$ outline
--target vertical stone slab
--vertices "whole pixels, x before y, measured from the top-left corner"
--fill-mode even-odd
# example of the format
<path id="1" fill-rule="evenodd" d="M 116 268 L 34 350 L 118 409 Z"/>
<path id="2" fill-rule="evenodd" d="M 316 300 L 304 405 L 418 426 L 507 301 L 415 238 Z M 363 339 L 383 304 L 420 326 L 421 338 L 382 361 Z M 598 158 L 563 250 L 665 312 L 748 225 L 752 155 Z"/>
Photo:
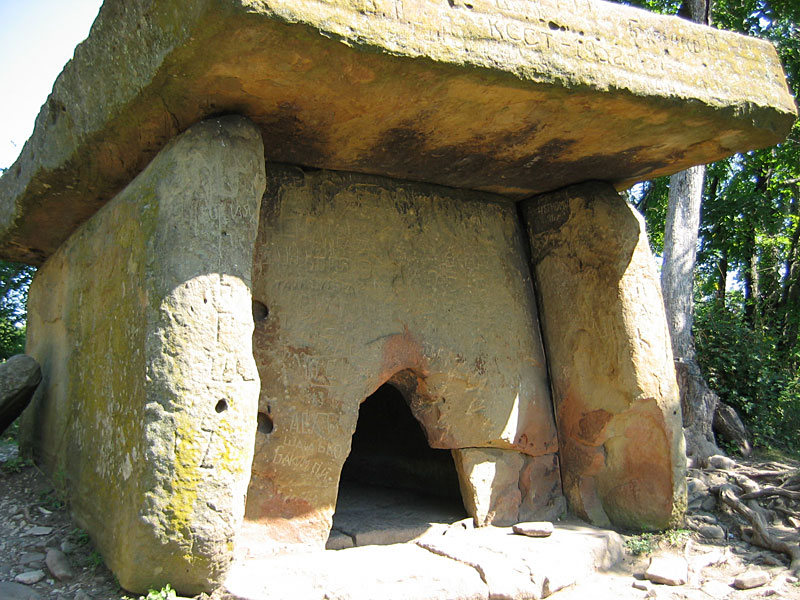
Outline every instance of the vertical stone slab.
<path id="1" fill-rule="evenodd" d="M 255 324 L 254 351 L 262 382 L 260 405 L 262 427 L 258 432 L 241 547 L 264 553 L 267 543 L 323 545 L 328 537 L 341 471 L 357 421 L 359 403 L 388 380 L 403 393 L 432 447 L 445 449 L 491 447 L 534 456 L 554 453 L 558 446 L 524 235 L 514 203 L 492 195 L 371 176 L 269 165 L 254 265 L 253 297 L 266 307 Z"/>
<path id="2" fill-rule="evenodd" d="M 529 234 L 552 385 L 559 436 L 563 486 L 571 507 L 578 515 L 595 523 L 648 529 L 666 527 L 679 521 L 685 508 L 685 461 L 680 409 L 672 357 L 658 277 L 640 216 L 606 183 L 581 184 L 525 201 L 523 208 Z"/>
<path id="3" fill-rule="evenodd" d="M 251 277 L 253 249 L 265 180 L 262 138 L 256 127 L 239 116 L 201 122 L 171 142 L 133 182 L 78 230 L 40 269 L 31 288 L 28 352 L 41 362 L 45 380 L 24 418 L 23 444 L 56 483 L 64 485 L 75 519 L 87 531 L 124 588 L 141 593 L 168 583 L 186 595 L 209 589 L 221 578 L 231 559 L 234 534 L 242 520 L 255 431 L 259 382 L 252 351 Z"/>
<path id="4" fill-rule="evenodd" d="M 452 451 L 465 508 L 478 527 L 488 525 L 507 526 L 521 521 L 540 520 L 555 520 L 565 513 L 566 507 L 561 487 L 561 479 L 556 454 L 550 454 L 535 457 L 509 450 L 486 448 L 465 448 Z"/>

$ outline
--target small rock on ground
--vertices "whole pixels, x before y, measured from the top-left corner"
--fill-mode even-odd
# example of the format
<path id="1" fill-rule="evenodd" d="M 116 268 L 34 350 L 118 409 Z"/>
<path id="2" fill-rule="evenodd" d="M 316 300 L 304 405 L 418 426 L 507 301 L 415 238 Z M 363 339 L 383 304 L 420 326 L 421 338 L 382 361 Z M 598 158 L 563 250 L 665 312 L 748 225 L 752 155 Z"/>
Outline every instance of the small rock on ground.
<path id="1" fill-rule="evenodd" d="M 672 555 L 661 555 L 652 557 L 650 564 L 645 574 L 646 579 L 658 583 L 675 586 L 684 585 L 688 580 L 688 563 L 684 558 Z"/>
<path id="2" fill-rule="evenodd" d="M 699 527 L 699 533 L 705 538 L 711 540 L 725 540 L 725 531 L 719 525 L 707 524 Z"/>
<path id="3" fill-rule="evenodd" d="M 25 572 L 20 574 L 15 577 L 15 582 L 27 585 L 32 585 L 44 579 L 45 575 L 44 571 L 40 570 L 36 570 Z"/>
<path id="4" fill-rule="evenodd" d="M 719 455 L 715 455 L 708 458 L 709 465 L 714 468 L 724 470 L 728 470 L 734 468 L 735 464 L 735 461 L 725 456 Z"/>
<path id="5" fill-rule="evenodd" d="M 26 535 L 39 536 L 44 536 L 48 535 L 53 532 L 53 527 L 39 526 L 35 526 L 26 531 Z"/>
<path id="6" fill-rule="evenodd" d="M 65 554 L 59 550 L 55 549 L 48 549 L 45 561 L 48 570 L 60 581 L 68 581 L 74 579 L 74 574 L 67 558 Z"/>
<path id="7" fill-rule="evenodd" d="M 763 586 L 771 580 L 769 573 L 761 570 L 751 570 L 741 574 L 735 578 L 733 584 L 736 589 L 741 590 L 751 589 L 757 587 Z"/>
<path id="8" fill-rule="evenodd" d="M 512 529 L 514 533 L 531 537 L 549 537 L 554 531 L 553 523 L 544 521 L 546 522 L 524 522 L 513 525 Z"/>
<path id="9" fill-rule="evenodd" d="M 702 584 L 701 590 L 709 596 L 713 598 L 721 600 L 725 598 L 734 591 L 730 586 L 718 580 L 709 580 Z"/>

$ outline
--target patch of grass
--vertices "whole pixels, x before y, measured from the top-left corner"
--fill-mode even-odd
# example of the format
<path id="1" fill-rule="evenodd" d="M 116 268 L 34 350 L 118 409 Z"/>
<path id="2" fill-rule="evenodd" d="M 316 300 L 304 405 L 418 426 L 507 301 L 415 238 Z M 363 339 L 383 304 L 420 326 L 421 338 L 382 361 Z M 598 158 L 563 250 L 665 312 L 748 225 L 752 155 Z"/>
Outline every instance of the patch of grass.
<path id="1" fill-rule="evenodd" d="M 7 473 L 17 473 L 28 467 L 32 466 L 33 462 L 29 459 L 20 457 L 17 457 L 0 464 L 0 468 Z"/>
<path id="2" fill-rule="evenodd" d="M 77 545 L 82 546 L 88 544 L 90 540 L 90 538 L 87 532 L 79 528 L 75 528 L 72 532 L 73 537 Z"/>
<path id="3" fill-rule="evenodd" d="M 690 530 L 682 529 L 671 529 L 662 533 L 660 537 L 665 542 L 671 547 L 683 546 L 686 542 L 691 534 Z"/>
<path id="4" fill-rule="evenodd" d="M 645 554 L 650 554 L 655 550 L 657 543 L 655 534 L 650 533 L 643 533 L 629 538 L 626 540 L 625 545 L 628 552 L 634 556 L 639 556 Z"/>
<path id="5" fill-rule="evenodd" d="M 140 596 L 138 600 L 168 600 L 175 599 L 177 596 L 175 591 L 171 588 L 170 584 L 166 584 L 164 587 L 159 590 L 149 590 L 147 596 Z"/>
<path id="6" fill-rule="evenodd" d="M 671 547 L 679 547 L 684 545 L 691 534 L 690 530 L 682 529 L 671 529 L 660 533 L 644 533 L 632 536 L 627 539 L 625 543 L 626 548 L 629 553 L 634 556 L 647 555 L 652 553 L 657 550 L 659 546 L 665 545 Z"/>
<path id="7" fill-rule="evenodd" d="M 98 551 L 94 550 L 88 557 L 87 562 L 88 564 L 95 572 L 99 569 L 104 565 L 104 561 L 102 555 Z"/>

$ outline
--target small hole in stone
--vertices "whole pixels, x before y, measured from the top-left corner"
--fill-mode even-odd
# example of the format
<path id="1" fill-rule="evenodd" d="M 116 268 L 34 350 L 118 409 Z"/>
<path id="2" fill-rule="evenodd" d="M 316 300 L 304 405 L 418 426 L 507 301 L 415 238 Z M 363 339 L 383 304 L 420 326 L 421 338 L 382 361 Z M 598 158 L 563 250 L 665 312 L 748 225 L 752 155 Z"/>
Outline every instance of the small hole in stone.
<path id="1" fill-rule="evenodd" d="M 271 417 L 265 413 L 259 412 L 257 416 L 257 428 L 258 432 L 266 434 L 273 432 L 274 426 L 273 421 Z"/>
<path id="2" fill-rule="evenodd" d="M 256 322 L 263 321 L 268 317 L 269 313 L 268 309 L 266 305 L 258 301 L 254 300 L 252 303 L 252 308 L 253 320 Z"/>
<path id="3" fill-rule="evenodd" d="M 221 413 L 225 411 L 228 407 L 227 402 L 224 400 L 219 400 L 215 407 L 215 411 L 218 413 Z"/>

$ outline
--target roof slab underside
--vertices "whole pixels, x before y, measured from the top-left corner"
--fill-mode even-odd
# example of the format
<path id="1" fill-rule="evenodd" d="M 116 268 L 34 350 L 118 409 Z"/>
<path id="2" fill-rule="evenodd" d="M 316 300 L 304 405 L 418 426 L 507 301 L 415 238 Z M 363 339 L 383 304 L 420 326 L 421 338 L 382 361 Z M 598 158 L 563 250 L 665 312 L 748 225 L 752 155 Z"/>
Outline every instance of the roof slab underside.
<path id="1" fill-rule="evenodd" d="M 127 184 L 172 137 L 204 118 L 237 112 L 251 118 L 263 131 L 267 160 L 381 175 L 490 192 L 515 200 L 589 179 L 611 181 L 621 190 L 638 181 L 778 142 L 788 133 L 796 114 L 777 55 L 769 43 L 597 0 L 180 0 L 107 0 L 86 40 L 62 72 L 18 161 L 0 178 L 0 257 L 40 264 L 84 221 Z"/>

